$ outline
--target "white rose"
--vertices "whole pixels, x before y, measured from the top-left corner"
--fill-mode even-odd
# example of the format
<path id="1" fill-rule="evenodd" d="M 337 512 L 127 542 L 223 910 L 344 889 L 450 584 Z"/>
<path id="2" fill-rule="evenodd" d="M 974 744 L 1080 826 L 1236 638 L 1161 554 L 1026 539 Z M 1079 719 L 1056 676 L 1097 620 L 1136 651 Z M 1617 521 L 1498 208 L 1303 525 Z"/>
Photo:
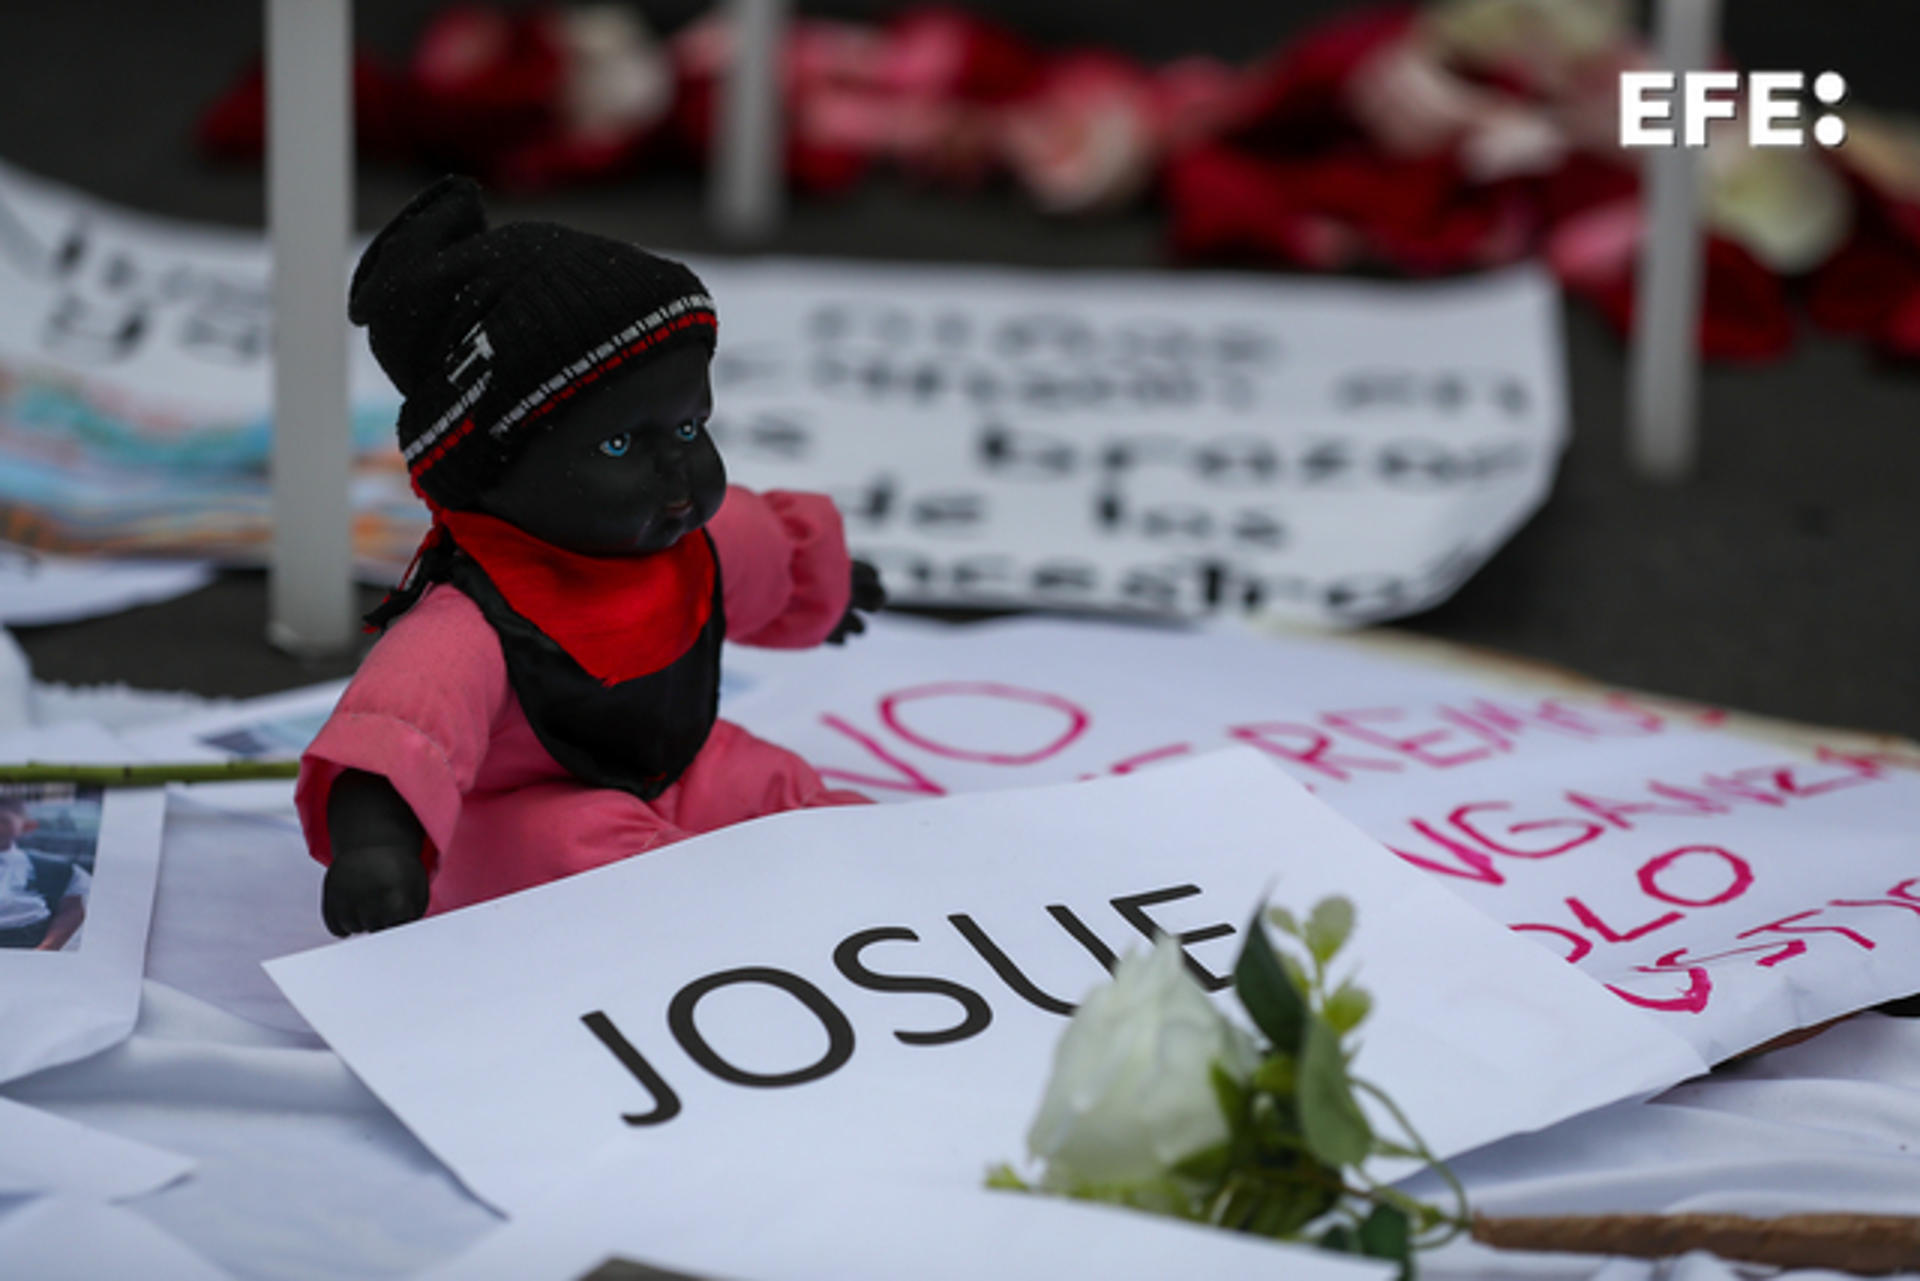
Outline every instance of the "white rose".
<path id="1" fill-rule="evenodd" d="M 1030 1152 L 1045 1163 L 1041 1185 L 1059 1191 L 1081 1184 L 1130 1185 L 1155 1179 L 1177 1162 L 1228 1137 L 1211 1081 L 1210 1067 L 1216 1062 L 1240 1079 L 1250 1075 L 1259 1059 L 1249 1036 L 1222 1016 L 1186 970 L 1180 948 L 1164 935 L 1149 954 L 1127 956 L 1118 964 L 1110 984 L 1093 992 L 1075 1014 L 1056 1048 L 1052 1075 L 1027 1139 Z"/>

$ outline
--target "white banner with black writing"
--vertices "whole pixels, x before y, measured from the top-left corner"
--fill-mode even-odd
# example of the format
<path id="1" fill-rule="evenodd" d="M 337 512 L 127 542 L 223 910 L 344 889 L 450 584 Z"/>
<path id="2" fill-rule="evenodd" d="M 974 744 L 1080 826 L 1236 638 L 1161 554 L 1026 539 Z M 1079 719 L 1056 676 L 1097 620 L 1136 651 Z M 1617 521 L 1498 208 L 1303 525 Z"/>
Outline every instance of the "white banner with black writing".
<path id="1" fill-rule="evenodd" d="M 701 264 L 721 314 L 713 429 L 732 476 L 748 486 L 827 490 L 838 499 L 856 552 L 877 562 L 896 601 L 1200 614 L 1260 612 L 1326 625 L 1373 621 L 1437 604 L 1463 582 L 1545 499 L 1564 439 L 1566 414 L 1556 295 L 1545 274 L 1527 268 L 1460 283 L 1415 286 L 1201 274 L 1097 273 L 780 261 Z"/>

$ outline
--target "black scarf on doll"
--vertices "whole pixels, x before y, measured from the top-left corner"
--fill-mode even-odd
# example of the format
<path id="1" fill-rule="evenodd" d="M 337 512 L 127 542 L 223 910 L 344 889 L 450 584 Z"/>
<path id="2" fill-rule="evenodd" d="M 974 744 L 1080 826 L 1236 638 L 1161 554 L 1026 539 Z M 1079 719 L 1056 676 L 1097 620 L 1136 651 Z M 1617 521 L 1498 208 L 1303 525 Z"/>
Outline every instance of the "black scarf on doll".
<path id="1" fill-rule="evenodd" d="M 717 717 L 721 648 L 725 627 L 720 567 L 710 537 L 701 529 L 662 551 L 638 557 L 596 557 L 570 552 L 530 536 L 508 522 L 481 513 L 442 510 L 411 574 L 367 621 L 380 627 L 406 610 L 433 581 L 448 581 L 473 600 L 501 640 L 510 683 L 537 737 L 559 764 L 582 781 L 652 800 L 679 778 L 702 748 Z"/>

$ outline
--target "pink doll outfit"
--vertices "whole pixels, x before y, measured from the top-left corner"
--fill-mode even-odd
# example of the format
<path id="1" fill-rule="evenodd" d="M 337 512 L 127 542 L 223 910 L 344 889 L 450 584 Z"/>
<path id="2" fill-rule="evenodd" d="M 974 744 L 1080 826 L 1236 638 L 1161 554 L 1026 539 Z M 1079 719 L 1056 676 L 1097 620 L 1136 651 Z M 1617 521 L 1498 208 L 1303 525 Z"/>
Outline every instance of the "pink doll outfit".
<path id="1" fill-rule="evenodd" d="M 860 793 L 827 787 L 807 762 L 721 718 L 685 773 L 650 802 L 622 790 L 586 785 L 558 764 L 536 735 L 510 684 L 500 640 L 474 601 L 444 582 L 432 588 L 376 643 L 302 761 L 295 800 L 310 851 L 323 864 L 332 857 L 325 805 L 334 780 L 349 767 L 384 776 L 413 810 L 428 834 L 423 856 L 433 876 L 428 913 L 447 911 L 550 881 L 747 819 L 799 807 L 866 803 Z M 823 495 L 732 488 L 707 528 L 719 560 L 728 641 L 777 648 L 806 648 L 823 641 L 849 608 L 851 568 L 838 513 Z"/>

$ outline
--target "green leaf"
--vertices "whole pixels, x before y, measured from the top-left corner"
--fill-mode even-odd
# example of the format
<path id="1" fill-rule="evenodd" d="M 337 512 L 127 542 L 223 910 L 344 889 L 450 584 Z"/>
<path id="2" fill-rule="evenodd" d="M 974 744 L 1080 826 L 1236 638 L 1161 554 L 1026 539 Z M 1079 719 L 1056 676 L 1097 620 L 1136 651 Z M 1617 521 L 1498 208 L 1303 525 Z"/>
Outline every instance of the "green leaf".
<path id="1" fill-rule="evenodd" d="M 1169 1172 L 1173 1176 L 1209 1186 L 1217 1186 L 1227 1175 L 1233 1165 L 1233 1145 L 1229 1142 L 1222 1142 L 1191 1154 L 1170 1167 Z"/>
<path id="2" fill-rule="evenodd" d="M 1284 1184 L 1290 1212 L 1284 1231 L 1295 1238 L 1311 1222 L 1321 1217 L 1337 1204 L 1340 1196 L 1337 1178 L 1314 1177 L 1311 1173 L 1303 1171 L 1303 1175 Z"/>
<path id="3" fill-rule="evenodd" d="M 1190 1220 L 1200 1217 L 1189 1189 L 1173 1179 L 1161 1177 L 1126 1183 L 1077 1182 L 1067 1188 L 1065 1193 L 1069 1198 L 1127 1207 Z"/>
<path id="4" fill-rule="evenodd" d="M 1256 1090 L 1290 1098 L 1296 1089 L 1297 1077 L 1296 1062 L 1291 1054 L 1275 1053 L 1267 1056 L 1253 1074 L 1251 1084 Z"/>
<path id="5" fill-rule="evenodd" d="M 1257 1159 L 1263 1155 L 1268 1156 L 1299 1148 L 1296 1109 L 1291 1095 L 1280 1096 L 1262 1092 L 1253 1094 L 1249 1115 L 1249 1136 Z"/>
<path id="6" fill-rule="evenodd" d="M 1316 1240 L 1316 1244 L 1327 1250 L 1350 1253 L 1357 1252 L 1357 1243 L 1352 1228 L 1343 1223 L 1336 1223 L 1325 1230 Z"/>
<path id="7" fill-rule="evenodd" d="M 991 1189 L 1027 1192 L 1032 1190 L 1028 1184 L 1018 1176 L 1010 1164 L 1000 1163 L 989 1168 L 985 1181 L 985 1186 Z"/>
<path id="8" fill-rule="evenodd" d="M 1351 901 L 1341 896 L 1332 896 L 1317 903 L 1312 910 L 1303 932 L 1303 938 L 1311 954 L 1323 964 L 1329 961 L 1346 942 L 1352 931 L 1355 913 Z"/>
<path id="9" fill-rule="evenodd" d="M 1399 1207 L 1383 1203 L 1377 1205 L 1358 1228 L 1357 1237 L 1361 1251 L 1373 1257 L 1398 1260 L 1407 1260 L 1412 1250 L 1410 1225 L 1406 1215 Z"/>
<path id="10" fill-rule="evenodd" d="M 1231 1135 L 1238 1135 L 1245 1127 L 1248 1110 L 1249 1093 L 1245 1085 L 1215 1061 L 1210 1067 L 1210 1080 L 1217 1101 Z"/>
<path id="11" fill-rule="evenodd" d="M 1408 1220 L 1404 1212 L 1393 1204 L 1378 1204 L 1358 1228 L 1356 1236 L 1359 1252 L 1367 1256 L 1396 1261 L 1401 1264 L 1400 1281 L 1412 1281 L 1414 1274 L 1414 1260 L 1412 1238 Z"/>
<path id="12" fill-rule="evenodd" d="M 1358 1026 L 1370 1013 L 1372 1002 L 1369 994 L 1349 981 L 1343 981 L 1339 986 L 1326 1000 L 1322 1013 L 1335 1032 L 1343 1036 Z"/>
<path id="13" fill-rule="evenodd" d="M 1300 928 L 1294 916 L 1287 908 L 1280 906 L 1272 906 L 1267 909 L 1266 918 L 1276 929 L 1289 936 L 1300 937 Z"/>
<path id="14" fill-rule="evenodd" d="M 1291 1236 L 1315 1214 L 1310 1193 L 1297 1186 L 1284 1185 L 1267 1192 L 1258 1202 L 1246 1226 L 1248 1233 L 1274 1239 Z"/>
<path id="15" fill-rule="evenodd" d="M 1278 1050 L 1291 1054 L 1299 1052 L 1309 1014 L 1304 1000 L 1261 925 L 1260 914 L 1256 913 L 1247 929 L 1244 943 L 1234 969 L 1234 988 L 1237 996 L 1256 1026 Z"/>
<path id="16" fill-rule="evenodd" d="M 1221 1227 L 1236 1231 L 1244 1231 L 1253 1206 L 1253 1197 L 1244 1180 L 1230 1175 L 1223 1192 L 1213 1210 L 1210 1221 Z"/>
<path id="17" fill-rule="evenodd" d="M 1298 1097 L 1302 1133 L 1309 1150 L 1322 1161 L 1335 1166 L 1359 1165 L 1369 1153 L 1372 1143 L 1372 1131 L 1355 1100 L 1341 1055 L 1338 1036 L 1328 1024 L 1317 1018 L 1308 1022 L 1300 1061 Z"/>

